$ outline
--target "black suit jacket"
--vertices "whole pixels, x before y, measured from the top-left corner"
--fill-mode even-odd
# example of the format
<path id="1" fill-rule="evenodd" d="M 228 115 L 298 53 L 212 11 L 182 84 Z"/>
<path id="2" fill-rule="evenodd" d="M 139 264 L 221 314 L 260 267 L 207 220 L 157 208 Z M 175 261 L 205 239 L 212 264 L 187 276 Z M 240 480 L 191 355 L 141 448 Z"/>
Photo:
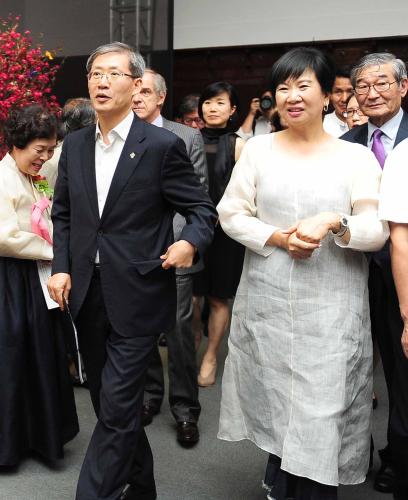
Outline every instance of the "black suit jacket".
<path id="1" fill-rule="evenodd" d="M 350 130 L 339 138 L 352 142 L 361 144 L 367 147 L 368 137 L 368 125 L 364 124 L 354 128 Z M 393 148 L 400 142 L 408 137 L 408 114 L 404 110 L 403 115 Z"/>
<path id="2" fill-rule="evenodd" d="M 87 292 L 93 272 L 96 253 L 99 248 L 102 292 L 111 324 L 118 333 L 125 336 L 157 334 L 172 327 L 176 316 L 176 295 L 174 270 L 162 270 L 160 257 L 173 241 L 173 218 L 175 210 L 184 215 L 187 221 L 180 238 L 192 242 L 201 257 L 211 241 L 216 217 L 215 208 L 200 184 L 188 158 L 183 141 L 172 133 L 144 122 L 135 116 L 115 172 L 101 218 L 98 209 L 95 170 L 95 126 L 87 127 L 67 136 L 62 149 L 52 211 L 54 230 L 54 249 L 53 274 L 62 272 L 71 274 L 72 284 L 70 307 L 74 317 L 78 314 Z"/>

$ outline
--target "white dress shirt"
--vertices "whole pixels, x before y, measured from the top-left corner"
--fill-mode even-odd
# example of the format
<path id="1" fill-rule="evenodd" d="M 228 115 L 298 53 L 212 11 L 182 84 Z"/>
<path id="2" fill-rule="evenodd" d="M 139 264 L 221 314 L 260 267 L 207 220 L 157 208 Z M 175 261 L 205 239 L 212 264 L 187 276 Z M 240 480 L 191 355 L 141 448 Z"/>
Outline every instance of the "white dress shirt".
<path id="1" fill-rule="evenodd" d="M 376 129 L 379 128 L 383 133 L 381 140 L 384 146 L 385 151 L 387 155 L 392 151 L 396 138 L 403 116 L 403 112 L 401 108 L 400 108 L 399 112 L 382 126 L 378 127 L 371 123 L 369 119 L 368 124 L 368 133 L 367 144 L 368 148 L 372 149 L 373 138 L 373 134 Z"/>
<path id="2" fill-rule="evenodd" d="M 254 131 L 247 133 L 242 130 L 241 126 L 236 133 L 238 137 L 246 141 L 254 136 L 262 135 L 271 133 L 272 129 L 272 125 L 269 119 L 265 118 L 264 116 L 260 116 L 259 118 L 255 120 L 255 124 Z"/>
<path id="3" fill-rule="evenodd" d="M 344 134 L 349 130 L 347 123 L 338 118 L 335 112 L 333 112 L 326 115 L 323 120 L 323 127 L 326 132 L 334 137 L 338 138 Z"/>
<path id="4" fill-rule="evenodd" d="M 159 114 L 153 122 L 150 123 L 152 124 L 159 127 L 163 127 L 163 118 L 161 114 Z"/>
<path id="5" fill-rule="evenodd" d="M 408 139 L 405 139 L 394 148 L 388 155 L 384 166 L 380 192 L 379 213 L 379 219 L 386 220 L 398 223 L 408 223 L 408 198 L 407 194 L 408 180 Z"/>
<path id="6" fill-rule="evenodd" d="M 105 144 L 99 126 L 97 122 L 95 136 L 95 167 L 97 194 L 98 199 L 99 215 L 101 216 L 112 180 L 114 174 L 124 145 L 132 124 L 134 113 L 130 111 L 126 118 L 122 121 L 108 133 L 109 144 Z"/>
<path id="7" fill-rule="evenodd" d="M 96 126 L 95 137 L 95 165 L 96 183 L 99 214 L 101 216 L 104 208 L 110 187 L 118 162 L 133 121 L 134 115 L 133 111 L 130 111 L 126 118 L 122 121 L 108 133 L 109 144 L 104 144 L 102 134 L 99 127 L 99 122 Z M 99 251 L 94 262 L 99 263 Z"/>

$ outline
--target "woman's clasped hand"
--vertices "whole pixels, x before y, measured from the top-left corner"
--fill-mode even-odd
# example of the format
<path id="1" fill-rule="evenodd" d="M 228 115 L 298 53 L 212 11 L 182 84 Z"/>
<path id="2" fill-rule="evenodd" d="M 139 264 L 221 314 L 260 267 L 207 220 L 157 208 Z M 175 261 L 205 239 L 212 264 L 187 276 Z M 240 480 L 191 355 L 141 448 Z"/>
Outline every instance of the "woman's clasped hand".
<path id="1" fill-rule="evenodd" d="M 310 258 L 315 250 L 321 247 L 322 242 L 331 230 L 334 234 L 339 230 L 340 220 L 340 215 L 332 212 L 323 212 L 314 216 L 300 220 L 290 227 L 276 232 L 279 233 L 276 238 L 271 237 L 268 243 L 274 245 L 278 246 L 286 250 L 293 259 L 305 259 Z"/>

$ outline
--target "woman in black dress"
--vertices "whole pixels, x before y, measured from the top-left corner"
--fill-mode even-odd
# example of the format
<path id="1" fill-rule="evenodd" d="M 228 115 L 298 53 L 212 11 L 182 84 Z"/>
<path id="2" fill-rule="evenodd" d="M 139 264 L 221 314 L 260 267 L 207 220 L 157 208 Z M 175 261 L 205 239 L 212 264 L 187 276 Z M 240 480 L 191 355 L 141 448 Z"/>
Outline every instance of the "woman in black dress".
<path id="1" fill-rule="evenodd" d="M 57 309 L 48 310 L 39 275 L 39 264 L 44 270 L 52 259 L 52 230 L 49 214 L 49 198 L 52 194 L 46 180 L 38 175 L 43 163 L 51 158 L 60 135 L 57 118 L 39 105 L 33 105 L 11 113 L 4 126 L 5 139 L 10 151 L 0 162 L 0 399 L 1 403 L 0 422 L 0 466 L 16 466 L 28 452 L 35 452 L 49 461 L 63 457 L 63 444 L 72 439 L 79 430 L 72 387 L 69 376 L 63 335 L 60 321 L 62 313 Z"/>
<path id="2" fill-rule="evenodd" d="M 241 274 L 244 255 L 244 247 L 227 236 L 223 231 L 220 225 L 217 225 L 213 242 L 205 258 L 205 269 L 197 275 L 195 283 L 195 295 L 207 297 L 209 308 L 208 331 L 208 344 L 202 362 L 198 379 L 198 383 L 202 388 L 215 384 L 217 364 L 217 355 L 220 343 L 228 325 L 230 316 L 228 299 L 234 298 Z M 244 142 L 232 132 L 228 126 L 238 106 L 238 98 L 235 90 L 228 82 L 216 82 L 206 87 L 201 96 L 198 105 L 199 116 L 205 121 L 205 127 L 201 130 L 205 146 L 209 180 L 209 195 L 216 206 L 219 202 L 229 181 L 233 167 L 238 158 Z"/>

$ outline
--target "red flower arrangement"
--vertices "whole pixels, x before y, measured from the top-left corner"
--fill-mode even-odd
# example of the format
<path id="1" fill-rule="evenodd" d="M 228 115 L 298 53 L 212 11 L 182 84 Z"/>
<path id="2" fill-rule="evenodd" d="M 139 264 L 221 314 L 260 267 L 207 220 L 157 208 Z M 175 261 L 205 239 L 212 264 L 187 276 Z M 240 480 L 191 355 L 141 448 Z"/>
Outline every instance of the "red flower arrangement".
<path id="1" fill-rule="evenodd" d="M 1 126 L 7 117 L 11 108 L 18 107 L 23 107 L 33 103 L 40 103 L 52 111 L 58 112 L 60 108 L 56 98 L 52 93 L 51 87 L 60 66 L 52 63 L 53 56 L 50 51 L 43 51 L 41 46 L 34 46 L 28 30 L 21 34 L 18 30 L 20 16 L 10 16 L 6 20 L 0 19 L 0 160 L 7 151 L 1 131 Z"/>

